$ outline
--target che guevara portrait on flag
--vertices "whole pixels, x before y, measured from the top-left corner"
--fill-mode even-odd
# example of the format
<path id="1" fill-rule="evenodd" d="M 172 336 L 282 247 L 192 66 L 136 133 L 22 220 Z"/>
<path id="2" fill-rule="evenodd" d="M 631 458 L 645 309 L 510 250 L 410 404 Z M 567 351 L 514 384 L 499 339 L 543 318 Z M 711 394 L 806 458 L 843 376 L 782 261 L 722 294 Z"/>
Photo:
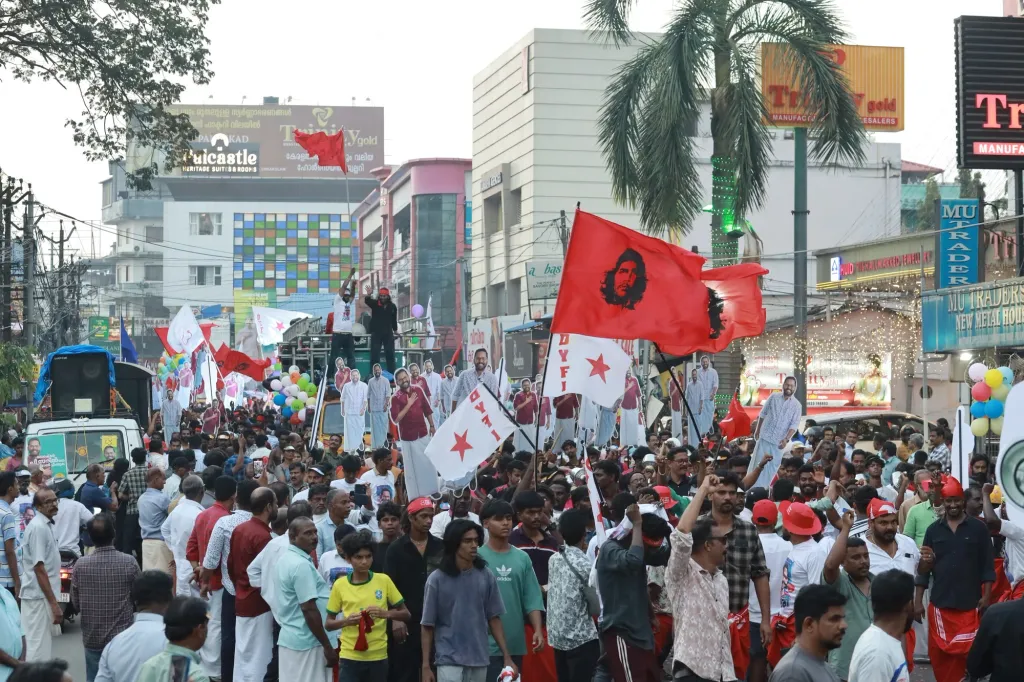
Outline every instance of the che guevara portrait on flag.
<path id="1" fill-rule="evenodd" d="M 635 309 L 636 305 L 642 300 L 647 287 L 646 265 L 641 254 L 631 248 L 626 248 L 618 257 L 613 268 L 606 272 L 601 287 L 601 292 L 604 299 L 609 305 L 618 306 L 630 310 Z"/>

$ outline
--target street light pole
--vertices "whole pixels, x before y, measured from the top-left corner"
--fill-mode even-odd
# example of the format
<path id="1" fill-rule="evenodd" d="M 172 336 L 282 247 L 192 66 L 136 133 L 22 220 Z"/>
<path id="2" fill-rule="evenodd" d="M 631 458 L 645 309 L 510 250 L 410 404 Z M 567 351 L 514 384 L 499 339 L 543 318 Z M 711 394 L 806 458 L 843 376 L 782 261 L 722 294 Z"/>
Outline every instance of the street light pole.
<path id="1" fill-rule="evenodd" d="M 794 206 L 793 213 L 794 235 L 794 317 L 795 340 L 793 354 L 794 374 L 796 381 L 796 389 L 795 396 L 807 412 L 806 390 L 807 346 L 807 219 L 808 212 L 807 203 L 807 129 L 798 126 L 794 131 Z"/>

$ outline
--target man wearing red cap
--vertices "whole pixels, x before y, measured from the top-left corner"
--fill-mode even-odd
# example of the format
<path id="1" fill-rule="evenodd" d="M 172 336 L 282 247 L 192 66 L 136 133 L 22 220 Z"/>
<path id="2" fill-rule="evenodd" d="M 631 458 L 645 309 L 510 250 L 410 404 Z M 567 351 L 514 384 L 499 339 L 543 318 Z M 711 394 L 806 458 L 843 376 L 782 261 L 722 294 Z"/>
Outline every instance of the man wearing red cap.
<path id="1" fill-rule="evenodd" d="M 792 647 L 797 633 L 794 615 L 794 606 L 797 595 L 804 586 L 819 583 L 826 558 L 813 537 L 822 531 L 822 524 L 812 509 L 803 503 L 783 501 L 779 506 L 784 529 L 789 532 L 793 547 L 783 569 L 779 616 L 773 617 L 774 634 L 767 653 L 769 663 L 776 666 L 784 653 Z"/>
<path id="2" fill-rule="evenodd" d="M 983 522 L 965 515 L 964 491 L 960 483 L 950 476 L 941 487 L 945 516 L 928 527 L 921 550 L 921 560 L 916 580 L 915 611 L 919 618 L 924 611 L 923 596 L 931 578 L 932 582 L 928 615 L 929 631 L 928 653 L 937 682 L 960 682 L 964 677 L 967 655 L 979 627 L 979 613 L 988 607 L 995 577 L 992 545 L 987 527 Z"/>
<path id="3" fill-rule="evenodd" d="M 380 359 L 380 350 L 383 345 L 388 372 L 393 374 L 396 370 L 395 353 L 395 339 L 398 333 L 398 314 L 396 305 L 392 302 L 389 289 L 383 286 L 375 293 L 370 293 L 371 289 L 368 284 L 364 290 L 366 294 L 364 302 L 369 310 L 371 317 L 369 328 L 370 334 L 370 365 L 378 363 Z"/>
<path id="4" fill-rule="evenodd" d="M 784 567 L 793 546 L 776 532 L 779 511 L 776 505 L 769 499 L 760 499 L 752 507 L 752 521 L 756 528 L 769 572 L 769 592 L 771 603 L 771 613 L 762 613 L 759 599 L 752 584 L 749 593 L 750 645 L 750 660 L 747 677 L 748 682 L 764 682 L 767 678 L 767 662 L 765 648 L 760 636 L 760 627 L 763 622 L 771 623 L 773 617 L 779 614 L 781 610 L 780 600 Z"/>

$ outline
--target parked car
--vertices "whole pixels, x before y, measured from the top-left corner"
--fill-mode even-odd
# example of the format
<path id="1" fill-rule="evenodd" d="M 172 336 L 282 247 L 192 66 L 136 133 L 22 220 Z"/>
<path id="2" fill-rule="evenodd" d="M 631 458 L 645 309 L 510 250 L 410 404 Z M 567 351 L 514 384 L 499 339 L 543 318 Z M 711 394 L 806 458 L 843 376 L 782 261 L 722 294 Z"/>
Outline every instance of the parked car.
<path id="1" fill-rule="evenodd" d="M 918 432 L 922 432 L 922 417 L 910 413 L 891 411 L 845 411 L 810 415 L 801 417 L 799 429 L 802 434 L 808 426 L 831 426 L 839 439 L 852 428 L 858 433 L 858 441 L 856 447 L 873 452 L 873 438 L 875 433 L 880 432 L 886 435 L 888 439 L 896 442 L 900 440 L 900 431 L 904 425 L 909 424 Z M 929 422 L 930 428 L 935 428 L 935 422 Z"/>

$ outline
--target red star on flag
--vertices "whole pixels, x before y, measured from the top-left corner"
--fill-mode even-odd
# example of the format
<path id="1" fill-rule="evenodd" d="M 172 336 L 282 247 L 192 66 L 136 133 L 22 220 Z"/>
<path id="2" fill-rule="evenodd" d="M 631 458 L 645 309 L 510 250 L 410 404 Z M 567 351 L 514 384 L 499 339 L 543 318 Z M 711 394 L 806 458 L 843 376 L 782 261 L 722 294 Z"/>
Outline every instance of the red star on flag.
<path id="1" fill-rule="evenodd" d="M 468 429 L 461 434 L 456 433 L 452 433 L 456 441 L 455 444 L 450 451 L 454 452 L 458 452 L 460 456 L 460 460 L 464 461 L 466 451 L 472 449 L 472 447 L 468 441 Z"/>
<path id="2" fill-rule="evenodd" d="M 284 323 L 280 321 L 276 321 L 275 324 L 275 329 L 279 331 L 281 331 L 285 329 Z"/>
<path id="3" fill-rule="evenodd" d="M 607 380 L 605 375 L 608 370 L 610 370 L 610 366 L 605 363 L 602 352 L 596 359 L 587 358 L 587 360 L 591 365 L 592 368 L 589 376 L 599 375 L 602 381 L 606 382 Z"/>

